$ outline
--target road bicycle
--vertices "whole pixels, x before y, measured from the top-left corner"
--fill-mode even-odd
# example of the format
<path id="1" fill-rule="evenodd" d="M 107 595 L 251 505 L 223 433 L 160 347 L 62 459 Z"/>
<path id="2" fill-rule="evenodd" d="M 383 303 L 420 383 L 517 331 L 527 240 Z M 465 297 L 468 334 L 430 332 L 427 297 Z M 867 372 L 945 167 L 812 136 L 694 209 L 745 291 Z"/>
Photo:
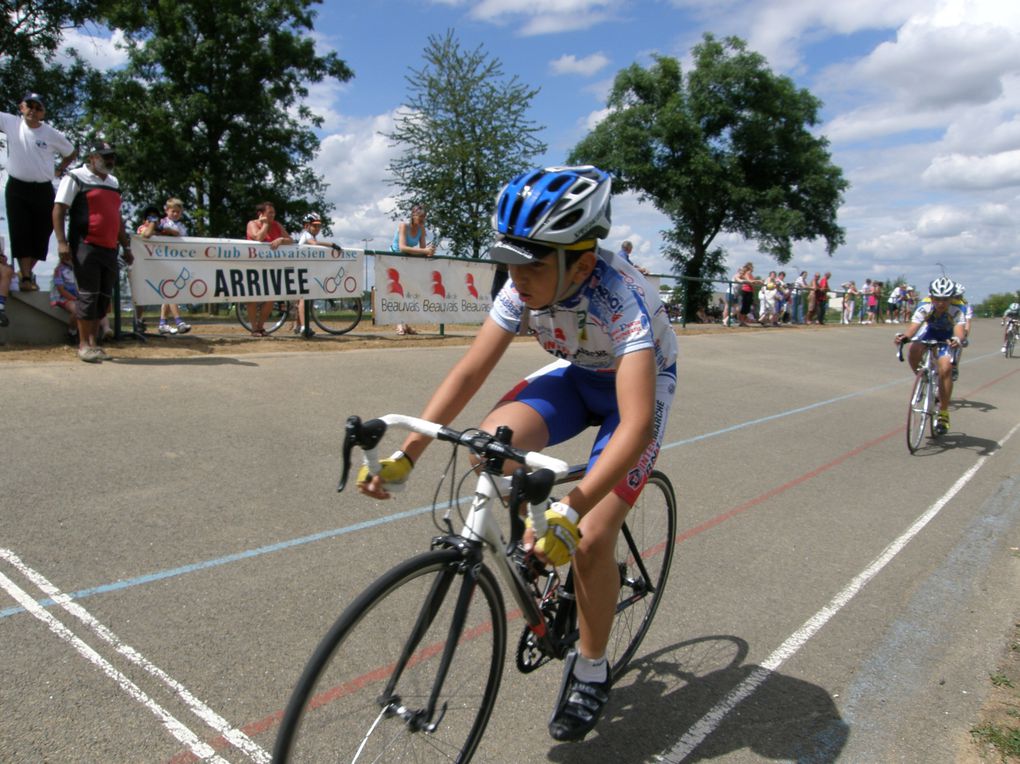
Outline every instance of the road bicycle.
<path id="1" fill-rule="evenodd" d="M 329 334 L 341 335 L 353 330 L 361 320 L 363 309 L 362 299 L 358 297 L 319 299 L 306 301 L 306 313 L 318 327 Z M 272 334 L 296 315 L 296 302 L 276 300 L 264 325 L 266 333 Z M 235 308 L 235 315 L 242 326 L 250 333 L 251 329 L 247 311 L 248 303 L 236 303 Z"/>
<path id="2" fill-rule="evenodd" d="M 1003 352 L 1005 357 L 1009 358 L 1013 357 L 1014 352 L 1017 339 L 1020 332 L 1020 323 L 1013 319 L 1009 319 L 1006 323 L 1006 327 L 1004 335 L 1004 341 Z"/>
<path id="3" fill-rule="evenodd" d="M 453 444 L 451 459 L 433 497 L 433 520 L 441 534 L 432 539 L 431 549 L 392 568 L 352 601 L 315 650 L 287 705 L 275 745 L 273 762 L 325 762 L 469 761 L 476 752 L 498 695 L 507 645 L 508 617 L 497 574 L 517 605 L 509 619 L 523 621 L 515 652 L 517 670 L 528 674 L 553 659 L 563 659 L 579 637 L 571 567 L 562 572 L 543 565 L 520 545 L 524 527 L 520 508 L 525 505 L 538 534 L 544 534 L 545 514 L 554 485 L 580 479 L 586 469 L 537 452 L 525 452 L 510 446 L 512 431 L 501 426 L 494 436 L 476 429 L 460 431 L 416 418 L 393 414 L 364 422 L 354 416 L 347 420 L 339 491 L 346 487 L 352 448 L 362 448 L 371 473 L 378 474 L 377 445 L 388 427 L 397 427 Z M 621 531 L 616 551 L 621 588 L 607 653 L 614 682 L 635 654 L 655 615 L 668 577 L 676 536 L 676 501 L 668 477 L 654 470 Z M 463 446 L 475 460 L 457 480 L 457 452 Z M 496 518 L 498 505 L 507 508 L 510 532 L 506 538 Z M 477 478 L 472 496 L 457 499 L 470 477 Z M 504 477 L 504 465 L 507 460 L 525 465 Z M 449 476 L 449 502 L 438 501 Z M 455 533 L 453 515 L 458 515 L 464 527 Z"/>
<path id="4" fill-rule="evenodd" d="M 912 389 L 908 411 L 906 436 L 908 448 L 912 455 L 918 450 L 923 440 L 926 427 L 930 430 L 931 437 L 937 437 L 940 433 L 937 427 L 937 413 L 939 409 L 939 375 L 937 359 L 937 350 L 949 343 L 943 340 L 911 339 L 901 341 L 898 351 L 899 360 L 904 362 L 903 351 L 904 346 L 911 343 L 919 343 L 925 346 L 921 360 L 916 372 L 914 385 Z"/>

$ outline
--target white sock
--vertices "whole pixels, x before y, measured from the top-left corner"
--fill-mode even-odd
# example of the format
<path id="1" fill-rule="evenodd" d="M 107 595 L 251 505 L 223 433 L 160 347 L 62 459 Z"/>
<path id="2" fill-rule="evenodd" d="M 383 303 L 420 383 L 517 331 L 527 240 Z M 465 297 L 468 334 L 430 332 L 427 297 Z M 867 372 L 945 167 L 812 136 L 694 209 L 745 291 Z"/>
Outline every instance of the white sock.
<path id="1" fill-rule="evenodd" d="M 608 677 L 608 663 L 605 656 L 595 659 L 590 659 L 579 653 L 573 669 L 573 675 L 579 680 L 583 682 L 605 682 Z"/>

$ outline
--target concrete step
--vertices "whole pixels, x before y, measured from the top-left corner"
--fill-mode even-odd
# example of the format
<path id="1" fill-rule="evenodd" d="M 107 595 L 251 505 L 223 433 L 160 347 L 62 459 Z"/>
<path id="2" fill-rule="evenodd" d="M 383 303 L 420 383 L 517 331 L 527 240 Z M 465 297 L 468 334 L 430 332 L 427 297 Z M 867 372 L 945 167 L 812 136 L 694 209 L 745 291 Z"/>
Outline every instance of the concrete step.
<path id="1" fill-rule="evenodd" d="M 33 292 L 13 291 L 7 299 L 6 310 L 10 325 L 0 328 L 0 345 L 8 344 L 55 345 L 65 341 L 68 325 L 68 313 L 49 304 L 49 292 L 40 290 Z"/>

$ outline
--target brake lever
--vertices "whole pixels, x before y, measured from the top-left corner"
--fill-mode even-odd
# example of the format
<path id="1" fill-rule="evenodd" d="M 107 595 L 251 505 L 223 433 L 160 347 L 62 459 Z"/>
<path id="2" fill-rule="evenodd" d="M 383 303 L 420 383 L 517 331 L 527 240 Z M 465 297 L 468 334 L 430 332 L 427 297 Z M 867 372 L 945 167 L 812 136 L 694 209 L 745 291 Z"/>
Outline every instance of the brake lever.
<path id="1" fill-rule="evenodd" d="M 354 445 L 366 450 L 375 449 L 385 433 L 387 426 L 385 422 L 380 419 L 373 419 L 363 423 L 358 416 L 350 416 L 347 420 L 345 426 L 345 434 L 342 452 L 342 469 L 336 492 L 342 492 L 346 486 L 351 464 L 351 455 Z"/>

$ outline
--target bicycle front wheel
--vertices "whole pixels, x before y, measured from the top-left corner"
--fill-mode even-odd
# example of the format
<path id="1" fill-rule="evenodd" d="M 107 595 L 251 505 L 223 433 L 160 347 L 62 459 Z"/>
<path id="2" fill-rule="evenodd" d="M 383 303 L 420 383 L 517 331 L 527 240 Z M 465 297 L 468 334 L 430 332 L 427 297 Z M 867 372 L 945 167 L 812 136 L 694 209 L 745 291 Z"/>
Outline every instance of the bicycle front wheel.
<path id="1" fill-rule="evenodd" d="M 274 301 L 269 315 L 264 324 L 265 330 L 268 334 L 271 334 L 279 329 L 287 320 L 290 304 L 284 301 Z M 248 305 L 251 303 L 237 303 L 235 307 L 236 318 L 245 329 L 250 332 L 252 327 L 248 315 Z M 263 303 L 255 303 L 260 306 Z"/>
<path id="2" fill-rule="evenodd" d="M 274 751 L 273 762 L 466 762 L 471 758 L 486 726 L 499 688 L 505 654 L 506 626 L 502 596 L 492 573 L 483 565 L 467 566 L 458 550 L 434 550 L 407 561 L 382 576 L 346 609 L 312 656 L 286 708 Z"/>
<path id="3" fill-rule="evenodd" d="M 926 425 L 931 417 L 932 401 L 933 394 L 927 373 L 922 369 L 916 375 L 908 409 L 907 429 L 906 434 L 908 449 L 912 455 L 920 446 L 924 438 Z"/>
<path id="4" fill-rule="evenodd" d="M 653 471 L 638 500 L 628 514 L 626 522 L 617 542 L 616 557 L 621 576 L 621 590 L 607 648 L 607 655 L 611 668 L 611 675 L 614 680 L 622 673 L 640 645 L 650 626 L 660 602 L 669 573 L 676 537 L 676 502 L 673 488 L 668 478 L 660 471 Z"/>
<path id="5" fill-rule="evenodd" d="M 363 308 L 361 298 L 339 298 L 337 299 L 312 300 L 312 314 L 314 321 L 323 331 L 335 335 L 341 335 L 354 329 L 361 320 Z"/>

